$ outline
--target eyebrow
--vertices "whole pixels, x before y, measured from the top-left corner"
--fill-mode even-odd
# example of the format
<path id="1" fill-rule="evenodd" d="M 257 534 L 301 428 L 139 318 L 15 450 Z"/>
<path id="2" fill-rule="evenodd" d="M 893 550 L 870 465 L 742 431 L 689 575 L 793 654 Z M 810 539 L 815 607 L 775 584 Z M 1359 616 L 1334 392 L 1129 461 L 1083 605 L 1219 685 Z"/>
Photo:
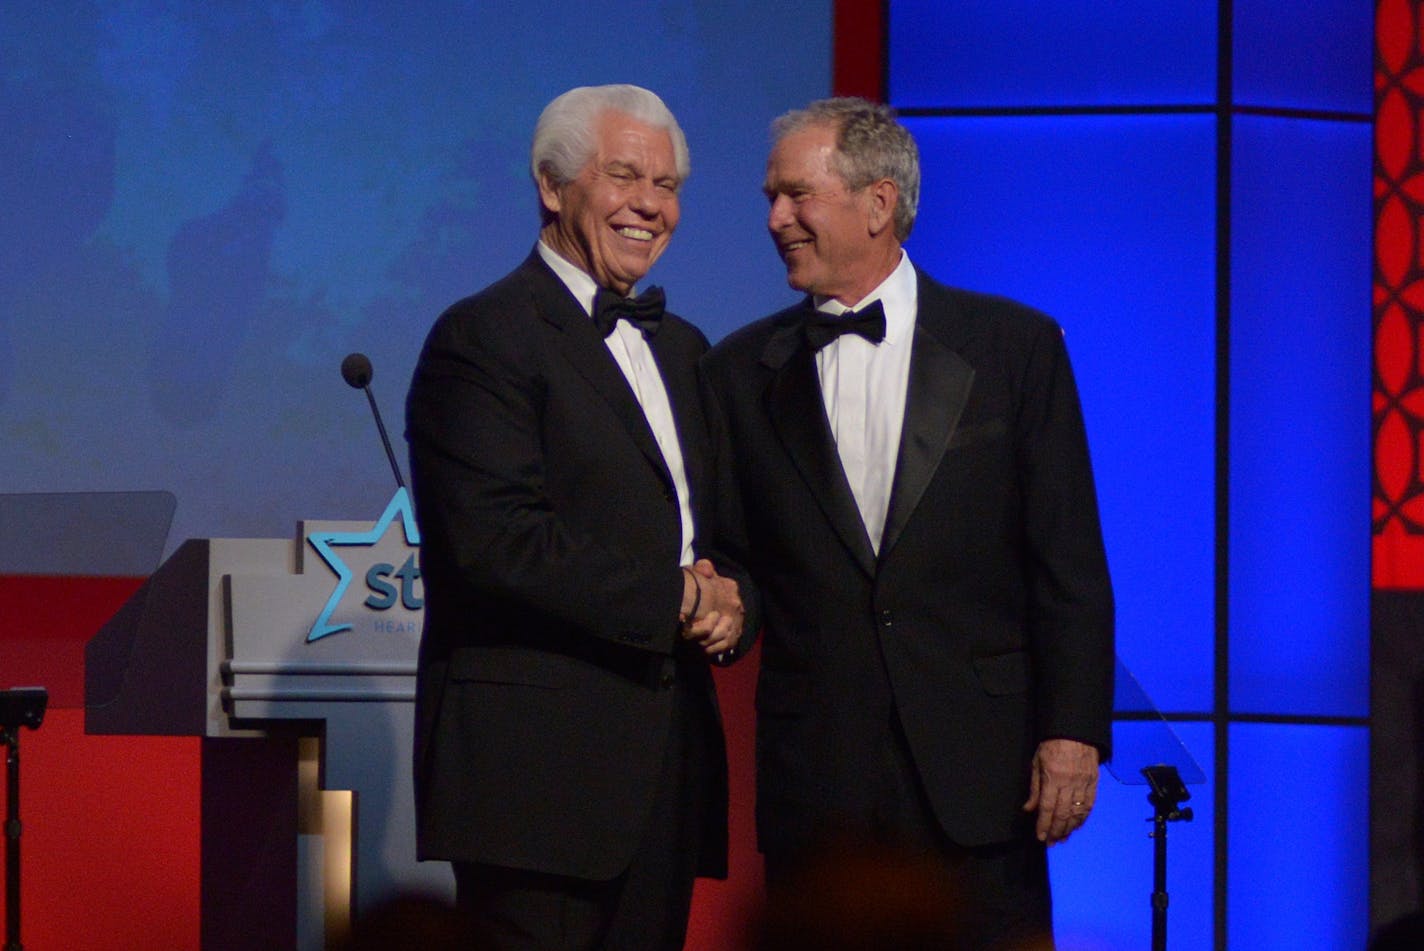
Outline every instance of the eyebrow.
<path id="1" fill-rule="evenodd" d="M 761 188 L 765 194 L 780 193 L 799 189 L 804 190 L 810 190 L 809 184 L 803 180 L 797 179 L 785 179 L 774 181 L 766 178 Z"/>

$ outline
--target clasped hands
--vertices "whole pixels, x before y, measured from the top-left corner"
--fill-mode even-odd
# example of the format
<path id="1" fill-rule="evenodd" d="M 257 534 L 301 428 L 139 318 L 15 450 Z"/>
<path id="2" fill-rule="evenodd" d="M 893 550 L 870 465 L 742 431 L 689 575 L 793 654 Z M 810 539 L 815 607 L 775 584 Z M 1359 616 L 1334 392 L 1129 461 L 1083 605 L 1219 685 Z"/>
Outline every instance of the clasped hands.
<path id="1" fill-rule="evenodd" d="M 683 637 L 698 644 L 709 657 L 723 654 L 736 646 L 741 636 L 744 620 L 744 609 L 737 583 L 734 579 L 719 575 L 709 559 L 699 559 L 692 566 L 683 566 L 684 588 L 681 615 Z"/>

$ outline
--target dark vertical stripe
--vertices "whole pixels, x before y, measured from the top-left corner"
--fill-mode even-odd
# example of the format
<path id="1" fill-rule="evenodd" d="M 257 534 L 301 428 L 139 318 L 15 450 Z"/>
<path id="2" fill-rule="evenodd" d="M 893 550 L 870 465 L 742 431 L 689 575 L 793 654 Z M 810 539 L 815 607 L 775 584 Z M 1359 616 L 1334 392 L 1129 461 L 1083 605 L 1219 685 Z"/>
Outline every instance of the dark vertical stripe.
<path id="1" fill-rule="evenodd" d="M 1213 913 L 1215 951 L 1226 951 L 1228 944 L 1228 835 L 1230 700 L 1229 651 L 1230 441 L 1231 243 L 1231 176 L 1233 105 L 1233 0 L 1220 0 L 1218 8 L 1216 239 L 1216 273 L 1215 288 L 1217 344 L 1216 391 L 1216 489 L 1214 736 L 1214 862 Z"/>

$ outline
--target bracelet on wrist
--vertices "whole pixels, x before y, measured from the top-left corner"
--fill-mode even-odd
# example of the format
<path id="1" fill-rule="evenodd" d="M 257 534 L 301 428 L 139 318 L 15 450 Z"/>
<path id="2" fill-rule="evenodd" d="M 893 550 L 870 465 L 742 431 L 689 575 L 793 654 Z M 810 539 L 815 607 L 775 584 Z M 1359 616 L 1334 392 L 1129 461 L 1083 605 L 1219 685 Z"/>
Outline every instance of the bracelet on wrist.
<path id="1" fill-rule="evenodd" d="M 690 569 L 684 566 L 682 570 L 687 577 L 692 581 L 695 593 L 693 603 L 690 609 L 683 617 L 684 622 L 689 622 L 695 619 L 699 608 L 702 594 L 702 590 L 695 573 Z"/>

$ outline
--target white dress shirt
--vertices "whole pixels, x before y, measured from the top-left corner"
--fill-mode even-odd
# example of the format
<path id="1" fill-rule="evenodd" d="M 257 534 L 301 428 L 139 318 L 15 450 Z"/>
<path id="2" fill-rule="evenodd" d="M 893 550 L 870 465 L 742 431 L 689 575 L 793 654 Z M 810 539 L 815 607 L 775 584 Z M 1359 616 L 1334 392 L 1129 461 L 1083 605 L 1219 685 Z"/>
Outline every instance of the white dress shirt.
<path id="1" fill-rule="evenodd" d="M 629 384 L 649 424 L 674 483 L 679 503 L 682 531 L 680 565 L 690 565 L 693 560 L 694 530 L 684 463 L 669 399 L 653 354 L 640 329 L 625 320 L 620 320 L 612 334 L 605 338 L 605 343 Z M 563 282 L 591 318 L 598 286 L 592 277 L 564 258 L 540 240 L 536 246 L 540 256 Z"/>
<path id="2" fill-rule="evenodd" d="M 816 299 L 817 310 L 832 314 L 859 309 L 879 299 L 886 314 L 886 336 L 879 345 L 847 332 L 816 353 L 816 365 L 826 411 L 842 464 L 874 550 L 879 553 L 897 461 L 905 404 L 917 305 L 917 278 L 907 255 L 903 251 L 899 266 L 878 286 L 851 309 L 833 299 Z"/>

